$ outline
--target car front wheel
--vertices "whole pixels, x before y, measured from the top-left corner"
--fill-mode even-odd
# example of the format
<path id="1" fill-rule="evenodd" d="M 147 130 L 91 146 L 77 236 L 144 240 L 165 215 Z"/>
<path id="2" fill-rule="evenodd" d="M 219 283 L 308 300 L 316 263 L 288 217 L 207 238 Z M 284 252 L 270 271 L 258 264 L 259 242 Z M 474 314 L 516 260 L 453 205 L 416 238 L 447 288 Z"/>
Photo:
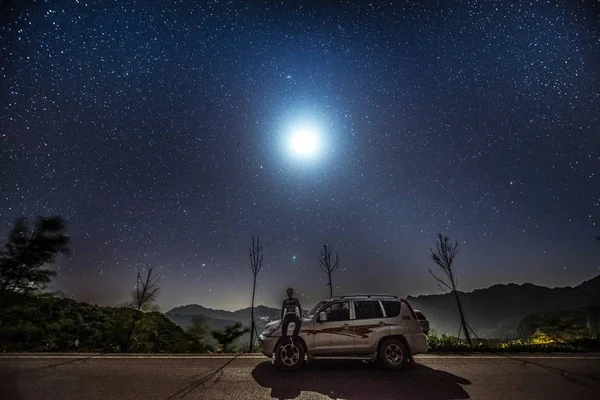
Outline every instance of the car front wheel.
<path id="1" fill-rule="evenodd" d="M 298 340 L 282 339 L 277 345 L 275 351 L 275 366 L 283 370 L 296 370 L 302 367 L 305 357 L 305 352 L 304 347 Z"/>
<path id="2" fill-rule="evenodd" d="M 408 351 L 405 345 L 400 340 L 396 339 L 389 339 L 384 342 L 380 348 L 379 353 L 379 361 L 383 364 L 385 368 L 392 370 L 397 370 L 403 368 L 407 364 L 408 358 Z"/>

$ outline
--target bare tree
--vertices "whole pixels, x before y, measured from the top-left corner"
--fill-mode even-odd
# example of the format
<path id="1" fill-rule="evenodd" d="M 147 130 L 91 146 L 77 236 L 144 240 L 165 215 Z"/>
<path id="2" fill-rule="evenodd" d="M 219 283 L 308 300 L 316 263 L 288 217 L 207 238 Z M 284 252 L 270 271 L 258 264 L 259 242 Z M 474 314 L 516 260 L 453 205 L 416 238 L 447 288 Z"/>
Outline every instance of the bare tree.
<path id="1" fill-rule="evenodd" d="M 263 260 L 263 249 L 259 239 L 252 236 L 252 246 L 249 250 L 249 266 L 253 275 L 253 289 L 252 293 L 251 316 L 251 321 L 249 351 L 251 353 L 253 349 L 255 328 L 254 311 L 254 306 L 256 283 L 257 274 L 259 273 L 262 268 Z"/>
<path id="2" fill-rule="evenodd" d="M 453 244 L 449 243 L 449 239 L 438 232 L 438 241 L 436 244 L 436 251 L 430 248 L 432 260 L 440 267 L 446 278 L 441 278 L 437 276 L 429 269 L 430 274 L 435 278 L 438 283 L 438 285 L 443 291 L 452 293 L 454 295 L 460 315 L 462 331 L 464 330 L 467 341 L 470 347 L 472 344 L 462 308 L 456 288 L 457 284 L 457 280 L 453 273 L 452 266 L 454 260 L 458 252 L 458 241 Z"/>
<path id="3" fill-rule="evenodd" d="M 130 304 L 135 310 L 126 342 L 126 351 L 129 351 L 130 343 L 135 334 L 136 324 L 142 311 L 154 310 L 156 308 L 154 304 L 156 300 L 157 293 L 160 288 L 158 284 L 160 278 L 158 273 L 154 271 L 155 264 L 151 267 L 148 267 L 146 276 L 144 279 L 139 271 L 138 273 L 136 287 L 132 294 L 133 300 Z"/>
<path id="4" fill-rule="evenodd" d="M 330 289 L 330 297 L 333 297 L 332 274 L 339 266 L 339 258 L 337 254 L 336 255 L 333 264 L 331 258 L 332 254 L 332 250 L 331 245 L 326 244 L 323 246 L 323 250 L 320 254 L 319 259 L 320 265 L 325 272 L 327 273 L 328 277 L 328 285 Z"/>

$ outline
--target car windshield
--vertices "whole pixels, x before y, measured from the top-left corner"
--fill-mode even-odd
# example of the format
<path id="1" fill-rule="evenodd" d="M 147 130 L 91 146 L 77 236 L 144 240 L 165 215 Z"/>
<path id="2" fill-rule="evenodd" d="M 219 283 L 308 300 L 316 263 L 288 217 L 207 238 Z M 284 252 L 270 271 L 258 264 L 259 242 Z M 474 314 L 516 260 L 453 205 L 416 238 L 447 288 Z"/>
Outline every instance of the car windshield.
<path id="1" fill-rule="evenodd" d="M 327 301 L 323 301 L 325 300 L 318 302 L 307 314 L 307 318 L 312 318 Z"/>

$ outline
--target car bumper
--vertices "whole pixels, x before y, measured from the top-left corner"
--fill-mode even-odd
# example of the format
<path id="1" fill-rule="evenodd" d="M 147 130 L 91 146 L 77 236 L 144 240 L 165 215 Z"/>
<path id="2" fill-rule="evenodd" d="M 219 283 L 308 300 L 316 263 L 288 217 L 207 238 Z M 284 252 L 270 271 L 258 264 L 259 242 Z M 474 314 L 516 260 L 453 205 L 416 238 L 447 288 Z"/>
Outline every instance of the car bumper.
<path id="1" fill-rule="evenodd" d="M 408 335 L 407 339 L 409 343 L 411 349 L 411 353 L 414 354 L 427 353 L 429 348 L 428 343 L 428 337 L 423 333 L 418 334 Z"/>
<path id="2" fill-rule="evenodd" d="M 259 342 L 260 352 L 264 355 L 269 358 L 273 357 L 274 350 L 278 340 L 279 340 L 279 337 L 270 336 L 266 336 L 262 334 L 258 337 Z"/>

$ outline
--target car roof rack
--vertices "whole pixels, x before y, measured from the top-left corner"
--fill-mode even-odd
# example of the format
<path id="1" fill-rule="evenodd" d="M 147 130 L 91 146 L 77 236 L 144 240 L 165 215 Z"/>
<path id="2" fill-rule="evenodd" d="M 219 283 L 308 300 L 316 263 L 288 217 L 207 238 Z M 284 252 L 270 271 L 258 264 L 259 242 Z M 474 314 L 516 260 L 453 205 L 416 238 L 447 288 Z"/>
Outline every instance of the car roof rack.
<path id="1" fill-rule="evenodd" d="M 399 299 L 399 296 L 392 295 L 372 294 L 351 294 L 349 295 L 335 296 L 331 298 L 334 299 L 340 299 L 352 297 L 358 297 L 377 298 L 392 298 Z"/>

